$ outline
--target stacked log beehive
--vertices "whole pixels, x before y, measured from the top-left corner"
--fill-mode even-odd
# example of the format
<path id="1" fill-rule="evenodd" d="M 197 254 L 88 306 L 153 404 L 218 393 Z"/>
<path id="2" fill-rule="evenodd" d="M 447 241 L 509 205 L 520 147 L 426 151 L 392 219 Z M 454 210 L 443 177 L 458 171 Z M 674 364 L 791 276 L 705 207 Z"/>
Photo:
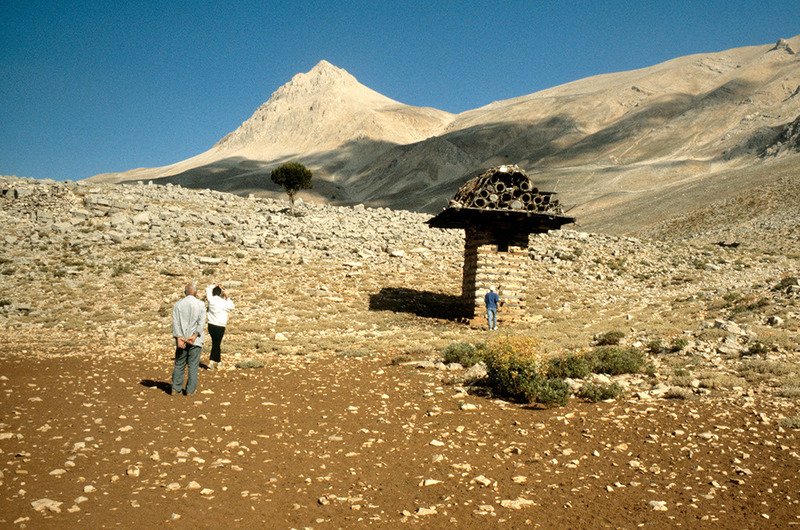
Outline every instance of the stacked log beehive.
<path id="1" fill-rule="evenodd" d="M 517 165 L 504 165 L 489 169 L 461 186 L 447 208 L 428 222 L 429 226 L 436 228 L 464 228 L 466 233 L 461 297 L 465 312 L 478 321 L 484 316 L 484 296 L 491 286 L 496 286 L 502 305 L 497 317 L 502 321 L 524 320 L 526 311 L 526 285 L 529 281 L 530 261 L 528 251 L 528 235 L 556 229 L 575 220 L 565 215 L 555 193 L 539 190 L 525 173 Z"/>
<path id="2" fill-rule="evenodd" d="M 504 165 L 489 169 L 477 177 L 466 182 L 457 192 L 450 204 L 451 207 L 477 208 L 490 210 L 495 209 L 502 209 L 559 215 L 563 215 L 563 210 L 554 193 L 539 190 L 525 173 L 517 165 Z"/>

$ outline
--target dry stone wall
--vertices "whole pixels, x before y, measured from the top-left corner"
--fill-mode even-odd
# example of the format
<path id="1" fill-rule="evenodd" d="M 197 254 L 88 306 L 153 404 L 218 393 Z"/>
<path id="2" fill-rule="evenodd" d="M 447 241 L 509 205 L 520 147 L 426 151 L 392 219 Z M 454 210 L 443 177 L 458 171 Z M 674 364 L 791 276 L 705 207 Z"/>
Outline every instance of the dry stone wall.
<path id="1" fill-rule="evenodd" d="M 501 320 L 518 320 L 524 317 L 526 310 L 526 285 L 530 270 L 530 261 L 527 235 L 514 234 L 509 241 L 498 245 L 496 238 L 491 232 L 475 229 L 468 229 L 465 243 L 462 293 L 469 315 L 480 318 L 485 311 L 484 296 L 491 286 L 495 286 L 503 304 L 499 314 Z"/>

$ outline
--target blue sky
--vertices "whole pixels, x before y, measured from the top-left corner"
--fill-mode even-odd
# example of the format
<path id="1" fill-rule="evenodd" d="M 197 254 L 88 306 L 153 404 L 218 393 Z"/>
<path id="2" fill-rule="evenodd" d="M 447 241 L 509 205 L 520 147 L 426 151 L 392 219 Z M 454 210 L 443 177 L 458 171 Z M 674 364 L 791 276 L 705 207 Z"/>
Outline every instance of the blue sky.
<path id="1" fill-rule="evenodd" d="M 458 112 L 596 74 L 644 67 L 679 56 L 771 42 L 800 33 L 800 2 L 792 1 L 541 1 L 312 1 L 76 1 L 0 0 L 0 173 L 40 178 L 77 179 L 104 172 L 167 164 L 201 153 L 243 121 L 281 85 L 323 58 L 349 71 L 364 84 L 400 102 Z"/>

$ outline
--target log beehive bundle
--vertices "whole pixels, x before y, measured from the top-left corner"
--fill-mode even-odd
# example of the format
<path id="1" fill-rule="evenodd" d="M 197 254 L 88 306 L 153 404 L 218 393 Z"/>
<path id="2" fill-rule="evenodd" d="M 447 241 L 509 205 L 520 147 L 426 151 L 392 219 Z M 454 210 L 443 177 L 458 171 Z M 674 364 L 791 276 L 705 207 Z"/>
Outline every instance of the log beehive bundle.
<path id="1" fill-rule="evenodd" d="M 563 210 L 558 200 L 553 192 L 540 191 L 522 169 L 515 165 L 504 165 L 489 169 L 477 177 L 466 182 L 458 191 L 451 202 L 451 206 L 470 208 L 515 210 L 556 215 L 563 215 Z"/>

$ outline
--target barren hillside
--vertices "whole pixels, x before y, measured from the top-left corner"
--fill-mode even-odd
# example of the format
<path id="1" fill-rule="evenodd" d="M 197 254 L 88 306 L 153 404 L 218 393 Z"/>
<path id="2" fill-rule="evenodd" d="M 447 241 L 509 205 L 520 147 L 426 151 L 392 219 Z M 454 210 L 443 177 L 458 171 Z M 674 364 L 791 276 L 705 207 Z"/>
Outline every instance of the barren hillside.
<path id="1" fill-rule="evenodd" d="M 268 182 L 268 172 L 281 161 L 299 158 L 317 173 L 317 186 L 304 198 L 324 202 L 359 203 L 430 212 L 438 211 L 466 178 L 497 163 L 518 163 L 542 182 L 542 187 L 555 187 L 587 229 L 624 233 L 651 229 L 653 225 L 681 217 L 716 200 L 719 181 L 741 194 L 751 194 L 773 170 L 797 179 L 800 157 L 796 142 L 796 121 L 800 115 L 800 42 L 799 36 L 778 43 L 683 57 L 643 69 L 596 76 L 528 95 L 495 103 L 454 116 L 440 111 L 402 105 L 364 86 L 345 71 L 323 61 L 306 74 L 299 74 L 278 90 L 250 118 L 205 153 L 170 166 L 93 177 L 95 181 L 125 181 L 158 179 L 191 187 L 273 196 L 277 190 Z M 630 216 L 630 209 L 646 214 L 653 203 L 659 204 L 652 219 L 645 215 Z M 693 193 L 675 193 L 689 185 Z"/>

